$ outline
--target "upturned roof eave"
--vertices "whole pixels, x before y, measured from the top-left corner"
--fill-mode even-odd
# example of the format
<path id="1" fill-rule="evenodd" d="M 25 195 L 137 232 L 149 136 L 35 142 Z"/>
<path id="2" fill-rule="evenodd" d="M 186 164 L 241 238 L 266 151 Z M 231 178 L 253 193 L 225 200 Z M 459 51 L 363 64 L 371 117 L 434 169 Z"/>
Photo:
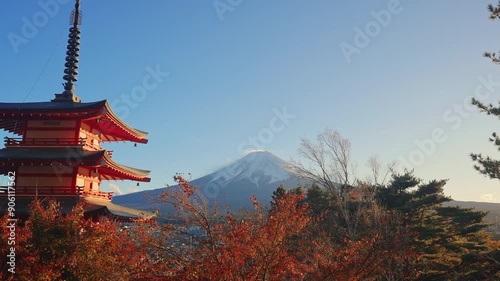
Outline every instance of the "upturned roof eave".
<path id="1" fill-rule="evenodd" d="M 67 117 L 59 115 L 66 113 L 79 113 L 77 112 L 87 113 L 82 118 L 91 120 L 104 117 L 117 125 L 125 134 L 120 134 L 118 139 L 123 140 L 127 140 L 145 144 L 148 143 L 147 137 L 149 133 L 132 127 L 122 120 L 112 109 L 107 99 L 101 101 L 86 103 L 64 102 L 45 102 L 23 103 L 0 103 L 0 128 L 18 134 L 22 134 L 21 126 L 14 126 L 21 124 L 15 123 L 19 120 L 40 119 L 48 118 L 47 114 L 55 114 L 50 119 L 71 119 L 75 117 L 71 116 Z"/>
<path id="2" fill-rule="evenodd" d="M 40 149 L 8 148 L 0 149 L 0 166 L 10 166 L 7 164 L 18 164 L 22 163 L 28 165 L 32 164 L 37 165 L 69 165 L 68 160 L 71 160 L 71 165 L 80 165 L 94 167 L 101 167 L 104 176 L 108 175 L 114 178 L 115 176 L 109 172 L 114 171 L 122 176 L 122 178 L 136 181 L 149 182 L 151 179 L 147 177 L 151 172 L 148 170 L 139 169 L 120 164 L 111 159 L 106 150 L 96 151 L 86 151 L 78 148 L 69 150 L 67 148 L 55 149 Z"/>
<path id="3" fill-rule="evenodd" d="M 113 121 L 119 125 L 131 134 L 137 137 L 137 142 L 143 143 L 147 143 L 148 141 L 149 140 L 145 139 L 149 134 L 148 132 L 137 129 L 132 127 L 122 120 L 119 116 L 115 114 L 110 105 L 108 101 L 106 100 L 105 104 L 106 114 L 108 114 L 108 118 Z"/>

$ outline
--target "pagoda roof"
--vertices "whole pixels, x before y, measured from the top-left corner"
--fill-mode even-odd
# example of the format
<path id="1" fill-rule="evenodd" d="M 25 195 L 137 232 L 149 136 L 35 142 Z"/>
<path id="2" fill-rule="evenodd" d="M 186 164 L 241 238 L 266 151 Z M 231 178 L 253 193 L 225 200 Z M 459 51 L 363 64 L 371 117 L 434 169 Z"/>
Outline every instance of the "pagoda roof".
<path id="1" fill-rule="evenodd" d="M 85 211 L 88 215 L 99 214 L 105 214 L 109 216 L 118 218 L 122 220 L 130 220 L 142 218 L 149 219 L 153 218 L 156 215 L 152 212 L 151 212 L 130 208 L 118 205 L 110 201 L 93 198 L 84 198 L 85 202 L 84 209 L 85 207 Z"/>
<path id="2" fill-rule="evenodd" d="M 83 200 L 84 204 L 83 206 L 85 215 L 87 216 L 102 215 L 108 216 L 116 219 L 120 221 L 133 221 L 139 219 L 151 219 L 155 217 L 155 213 L 131 208 L 118 205 L 106 200 L 87 197 L 83 197 L 79 198 L 57 198 L 62 213 L 65 214 L 70 213 L 79 200 Z M 29 206 L 33 199 L 31 198 L 16 198 L 16 214 L 23 216 L 29 216 Z M 0 199 L 0 206 L 3 210 L 7 210 L 6 206 L 9 201 L 5 196 Z"/>
<path id="3" fill-rule="evenodd" d="M 105 150 L 99 151 L 92 151 L 84 150 L 80 148 L 63 148 L 65 149 L 57 148 L 19 148 L 8 148 L 0 149 L 0 161 L 22 161 L 26 160 L 41 161 L 54 161 L 54 162 L 70 160 L 75 161 L 83 161 L 91 159 L 99 158 L 104 156 Z"/>
<path id="4" fill-rule="evenodd" d="M 39 102 L 17 103 L 0 103 L 0 113 L 13 111 L 14 112 L 28 112 L 32 111 L 36 112 L 41 111 L 50 111 L 55 112 L 69 110 L 73 110 L 77 111 L 84 110 L 100 108 L 104 106 L 107 100 L 102 100 L 102 101 L 82 103 L 68 102 Z"/>
<path id="5" fill-rule="evenodd" d="M 97 168 L 102 178 L 109 180 L 119 180 L 128 179 L 138 181 L 149 182 L 150 178 L 147 177 L 151 171 L 134 168 L 120 164 L 111 159 L 110 155 L 106 150 L 96 151 L 90 151 L 79 148 L 22 148 L 14 147 L 8 148 L 0 149 L 0 172 L 4 174 L 11 170 L 10 167 L 15 166 L 22 165 L 63 166 L 89 166 Z"/>
<path id="6" fill-rule="evenodd" d="M 91 126 L 96 128 L 102 132 L 103 141 L 132 141 L 142 143 L 147 143 L 147 132 L 133 128 L 126 123 L 113 112 L 107 100 L 86 103 L 68 102 L 43 102 L 21 103 L 0 103 L 0 128 L 19 135 L 23 135 L 26 120 L 79 120 L 88 121 Z"/>

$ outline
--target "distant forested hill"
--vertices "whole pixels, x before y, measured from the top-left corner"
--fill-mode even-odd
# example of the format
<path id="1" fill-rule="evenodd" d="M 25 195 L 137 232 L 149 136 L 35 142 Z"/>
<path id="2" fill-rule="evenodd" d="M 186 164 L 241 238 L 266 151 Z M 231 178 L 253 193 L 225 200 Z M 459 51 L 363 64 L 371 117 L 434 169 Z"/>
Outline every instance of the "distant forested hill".
<path id="1" fill-rule="evenodd" d="M 490 213 L 485 217 L 489 221 L 494 221 L 497 217 L 500 221 L 500 203 L 477 202 L 469 201 L 450 201 L 452 202 L 447 202 L 443 204 L 446 206 L 458 206 L 466 208 L 475 208 L 476 210 L 483 211 L 487 211 Z"/>

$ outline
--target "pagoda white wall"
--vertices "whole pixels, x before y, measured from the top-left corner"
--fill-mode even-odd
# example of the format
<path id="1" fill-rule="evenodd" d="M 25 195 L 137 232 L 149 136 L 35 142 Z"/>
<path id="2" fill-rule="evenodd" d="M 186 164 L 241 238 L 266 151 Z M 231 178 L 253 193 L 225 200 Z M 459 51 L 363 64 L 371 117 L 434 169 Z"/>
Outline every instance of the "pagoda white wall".
<path id="1" fill-rule="evenodd" d="M 85 148 L 88 150 L 94 150 L 92 151 L 98 150 L 102 150 L 102 148 L 100 146 L 100 139 L 98 135 L 94 134 L 83 128 L 80 128 L 79 133 L 79 138 L 83 138 L 86 140 L 85 143 Z"/>
<path id="2" fill-rule="evenodd" d="M 88 168 L 84 167 L 79 167 L 78 169 L 76 182 L 77 186 L 81 186 L 82 182 L 83 183 L 84 191 L 99 191 L 100 189 L 100 185 L 99 174 L 95 173 L 94 173 L 93 169 Z"/>

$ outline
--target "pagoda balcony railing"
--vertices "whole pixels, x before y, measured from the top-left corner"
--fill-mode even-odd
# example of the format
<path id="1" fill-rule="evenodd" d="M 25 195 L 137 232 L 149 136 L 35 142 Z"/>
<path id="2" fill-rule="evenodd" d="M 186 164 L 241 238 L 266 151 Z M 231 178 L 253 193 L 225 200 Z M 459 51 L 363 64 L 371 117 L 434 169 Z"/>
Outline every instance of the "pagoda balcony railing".
<path id="1" fill-rule="evenodd" d="M 86 139 L 84 138 L 11 138 L 5 137 L 5 147 L 12 146 L 81 146 L 85 145 Z"/>
<path id="2" fill-rule="evenodd" d="M 114 192 L 92 191 L 84 190 L 84 187 L 72 186 L 16 186 L 10 187 L 4 186 L 0 186 L 0 197 L 12 196 L 21 197 L 75 197 L 84 196 L 97 198 L 111 200 Z"/>
<path id="3" fill-rule="evenodd" d="M 82 191 L 80 194 L 80 195 L 85 196 L 97 198 L 111 200 L 114 192 L 93 191 Z"/>

